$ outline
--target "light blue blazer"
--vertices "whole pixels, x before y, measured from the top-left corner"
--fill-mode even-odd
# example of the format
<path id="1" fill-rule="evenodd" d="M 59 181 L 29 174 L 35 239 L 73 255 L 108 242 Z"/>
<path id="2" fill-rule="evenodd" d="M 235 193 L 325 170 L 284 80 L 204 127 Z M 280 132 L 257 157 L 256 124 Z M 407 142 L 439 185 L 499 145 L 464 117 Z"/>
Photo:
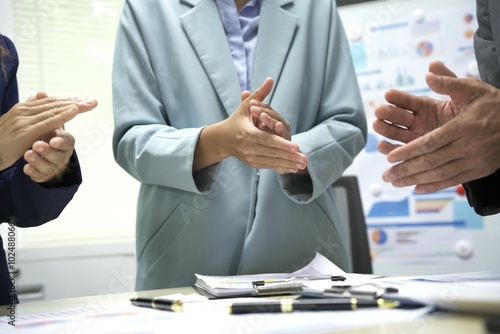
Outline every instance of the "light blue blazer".
<path id="1" fill-rule="evenodd" d="M 118 28 L 113 73 L 115 129 L 113 147 L 117 163 L 142 184 L 138 198 L 136 240 L 138 268 L 136 284 L 138 290 L 191 285 L 195 280 L 194 274 L 221 275 L 293 271 L 306 265 L 318 251 L 344 269 L 349 270 L 343 235 L 331 187 L 365 145 L 366 121 L 348 46 L 334 0 L 262 0 L 258 38 L 254 59 L 253 88 L 257 87 L 269 76 L 275 79 L 275 88 L 265 101 L 284 116 L 292 126 L 293 139 L 308 157 L 309 178 L 290 174 L 281 176 L 272 170 L 256 170 L 234 158 L 229 158 L 197 173 L 192 172 L 193 155 L 200 132 L 204 127 L 226 119 L 240 104 L 240 86 L 220 17 L 214 0 L 126 0 Z"/>

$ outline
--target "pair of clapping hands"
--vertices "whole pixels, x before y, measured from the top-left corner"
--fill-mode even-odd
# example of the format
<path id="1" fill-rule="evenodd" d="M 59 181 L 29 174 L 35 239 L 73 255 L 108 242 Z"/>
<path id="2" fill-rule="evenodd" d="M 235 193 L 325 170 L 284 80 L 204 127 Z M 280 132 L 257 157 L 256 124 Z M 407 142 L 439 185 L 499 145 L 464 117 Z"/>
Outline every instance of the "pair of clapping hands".
<path id="1" fill-rule="evenodd" d="M 442 101 L 426 97 L 420 97 L 394 89 L 387 91 L 385 98 L 391 105 L 383 105 L 375 109 L 376 120 L 373 124 L 374 131 L 388 138 L 405 144 L 393 144 L 387 141 L 381 141 L 378 147 L 381 152 L 387 155 L 388 161 L 395 164 L 384 172 L 383 179 L 397 187 L 402 187 L 416 185 L 415 192 L 420 194 L 433 192 L 490 175 L 500 167 L 500 90 L 479 80 L 471 78 L 459 78 L 440 61 L 432 61 L 429 66 L 429 72 L 426 77 L 427 84 L 436 93 L 448 96 L 451 99 Z"/>
<path id="2" fill-rule="evenodd" d="M 307 156 L 300 152 L 299 146 L 291 140 L 291 127 L 281 114 L 266 104 L 262 102 L 271 91 L 274 83 L 272 78 L 267 78 L 261 86 L 253 92 L 243 91 L 241 95 L 241 105 L 232 115 L 220 124 L 222 128 L 219 132 L 226 138 L 218 141 L 222 145 L 218 160 L 232 155 L 253 168 L 273 169 L 280 174 L 293 173 L 307 173 Z"/>
<path id="3" fill-rule="evenodd" d="M 74 149 L 75 141 L 74 137 L 64 130 L 64 124 L 79 114 L 94 109 L 97 105 L 97 101 L 93 99 L 84 99 L 73 97 L 50 97 L 44 92 L 39 92 L 34 96 L 30 97 L 26 102 L 16 104 L 6 113 L 0 117 L 0 170 L 4 170 L 12 165 L 23 156 L 27 163 L 22 170 L 36 183 L 54 182 L 58 180 L 65 171 L 68 166 L 69 161 Z"/>
<path id="4" fill-rule="evenodd" d="M 392 89 L 387 92 L 385 97 L 389 105 L 382 105 L 375 110 L 376 119 L 373 125 L 374 130 L 385 137 L 404 144 L 394 144 L 387 141 L 381 141 L 378 147 L 381 153 L 386 154 L 389 162 L 395 164 L 383 173 L 382 178 L 396 187 L 415 186 L 416 193 L 430 193 L 490 175 L 500 168 L 500 118 L 498 109 L 500 104 L 500 90 L 488 84 L 472 78 L 459 78 L 440 61 L 432 61 L 429 66 L 429 72 L 426 77 L 427 84 L 436 93 L 449 96 L 449 100 L 438 100 L 427 97 L 417 96 L 401 91 Z M 263 148 L 264 154 L 256 155 L 254 149 L 243 150 L 252 154 L 236 156 L 240 159 L 257 168 L 272 168 L 281 173 L 293 173 L 306 171 L 307 157 L 299 152 L 299 146 L 291 142 L 290 127 L 284 118 L 270 107 L 261 102 L 269 94 L 273 83 L 271 79 L 267 79 L 261 87 L 252 93 L 245 91 L 242 95 L 242 110 L 248 109 L 256 129 L 263 130 L 269 135 L 259 137 L 259 143 Z M 238 137 L 245 138 L 245 132 Z"/>

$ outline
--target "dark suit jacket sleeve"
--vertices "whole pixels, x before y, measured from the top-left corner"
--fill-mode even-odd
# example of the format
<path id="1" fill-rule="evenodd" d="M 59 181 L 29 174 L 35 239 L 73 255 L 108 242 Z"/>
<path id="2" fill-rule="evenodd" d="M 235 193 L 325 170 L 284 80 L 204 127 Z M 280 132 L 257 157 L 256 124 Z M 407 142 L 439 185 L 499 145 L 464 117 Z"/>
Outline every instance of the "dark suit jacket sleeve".
<path id="1" fill-rule="evenodd" d="M 500 41 L 500 2 L 489 0 L 477 0 L 477 12 L 478 28 L 474 37 L 474 47 L 480 74 L 482 80 L 500 89 L 500 50 L 497 46 Z M 474 209 L 476 213 L 483 216 L 496 214 L 500 212 L 500 169 L 494 173 L 486 177 L 463 184 L 469 203 Z"/>
<path id="2" fill-rule="evenodd" d="M 0 177 L 0 198 L 2 198 L 0 205 L 0 218 L 5 221 L 14 219 L 17 226 L 22 227 L 30 227 L 37 226 L 54 219 L 58 217 L 61 212 L 72 199 L 82 181 L 81 171 L 76 153 L 73 153 L 67 173 L 62 178 L 60 183 L 55 186 L 47 187 L 32 181 L 29 177 L 25 175 L 22 169 L 26 162 L 22 159 L 8 169 L 1 172 Z"/>
<path id="3" fill-rule="evenodd" d="M 76 152 L 72 155 L 68 171 L 57 186 L 47 187 L 34 182 L 22 171 L 25 162 L 22 158 L 15 164 L 0 172 L 0 223 L 15 219 L 17 226 L 26 227 L 36 226 L 56 218 L 72 198 L 82 181 L 81 172 Z M 0 116 L 6 113 L 19 101 L 16 77 L 18 65 L 18 58 L 15 46 L 7 37 L 0 35 L 0 44 L 9 51 L 10 55 L 4 60 L 6 68 L 6 75 L 0 72 Z"/>
<path id="4" fill-rule="evenodd" d="M 477 214 L 484 216 L 500 213 L 500 170 L 486 177 L 463 184 L 469 204 L 472 206 Z"/>

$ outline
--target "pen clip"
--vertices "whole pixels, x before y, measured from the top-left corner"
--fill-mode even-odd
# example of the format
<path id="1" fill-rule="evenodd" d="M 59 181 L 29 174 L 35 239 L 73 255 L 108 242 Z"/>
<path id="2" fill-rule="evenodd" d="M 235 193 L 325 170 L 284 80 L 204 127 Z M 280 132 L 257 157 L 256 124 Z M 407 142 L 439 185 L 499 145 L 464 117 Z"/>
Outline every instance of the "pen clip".
<path id="1" fill-rule="evenodd" d="M 285 294 L 292 294 L 295 292 L 302 291 L 303 287 L 303 284 L 299 282 L 285 282 L 283 283 L 276 283 L 260 286 L 254 286 L 254 291 L 253 295 L 258 296 L 280 295 Z"/>
<path id="2" fill-rule="evenodd" d="M 346 277 L 339 275 L 333 275 L 335 276 L 331 276 L 330 279 L 332 281 L 345 281 L 346 279 Z"/>

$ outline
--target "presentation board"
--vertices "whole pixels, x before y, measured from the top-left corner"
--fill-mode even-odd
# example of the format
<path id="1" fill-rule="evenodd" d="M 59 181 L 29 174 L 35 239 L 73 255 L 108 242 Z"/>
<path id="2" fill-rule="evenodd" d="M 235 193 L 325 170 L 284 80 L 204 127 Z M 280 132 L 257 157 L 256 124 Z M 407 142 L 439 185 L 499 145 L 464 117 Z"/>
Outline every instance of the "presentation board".
<path id="1" fill-rule="evenodd" d="M 417 195 L 412 187 L 396 188 L 384 182 L 381 177 L 383 173 L 390 165 L 383 154 L 377 151 L 378 142 L 385 139 L 373 131 L 374 109 L 379 105 L 385 103 L 384 94 L 390 87 L 417 95 L 428 96 L 439 99 L 449 99 L 431 92 L 424 80 L 431 60 L 440 60 L 460 77 L 479 77 L 473 47 L 473 37 L 477 24 L 474 0 L 446 1 L 400 1 L 375 1 L 340 7 L 339 11 L 347 34 L 368 121 L 368 138 L 366 147 L 348 171 L 358 176 L 368 230 L 374 270 L 383 273 L 438 273 L 495 269 L 500 269 L 500 262 L 491 255 L 500 251 L 497 240 L 500 233 L 500 216 L 495 216 L 484 218 L 476 214 L 469 205 L 460 186 L 425 195 Z"/>

